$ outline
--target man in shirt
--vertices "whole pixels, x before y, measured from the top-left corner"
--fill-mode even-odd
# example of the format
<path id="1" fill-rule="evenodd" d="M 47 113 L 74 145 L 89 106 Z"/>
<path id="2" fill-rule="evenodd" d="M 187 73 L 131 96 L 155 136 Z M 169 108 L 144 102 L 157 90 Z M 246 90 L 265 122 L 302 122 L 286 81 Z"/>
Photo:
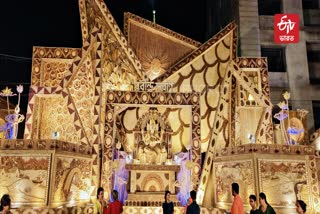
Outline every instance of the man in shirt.
<path id="1" fill-rule="evenodd" d="M 231 208 L 231 214 L 244 214 L 244 209 L 243 202 L 240 196 L 239 195 L 239 187 L 238 183 L 232 183 L 231 188 L 232 186 L 232 195 L 234 196 L 234 200 Z"/>
<path id="2" fill-rule="evenodd" d="M 190 214 L 200 214 L 200 208 L 198 204 L 196 202 L 196 191 L 192 190 L 190 193 L 190 197 L 192 198 L 192 202 L 187 208 L 187 212 L 185 213 Z"/>

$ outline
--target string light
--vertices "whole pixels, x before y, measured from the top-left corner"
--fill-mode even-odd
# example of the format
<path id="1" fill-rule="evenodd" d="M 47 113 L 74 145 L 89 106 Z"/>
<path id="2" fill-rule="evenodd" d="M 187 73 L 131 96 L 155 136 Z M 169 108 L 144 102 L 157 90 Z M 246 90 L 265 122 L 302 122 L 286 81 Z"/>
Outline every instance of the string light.
<path id="1" fill-rule="evenodd" d="M 9 60 L 18 61 L 31 61 L 32 59 L 32 58 L 20 56 L 10 55 L 11 54 L 0 53 L 0 58 L 4 58 Z"/>

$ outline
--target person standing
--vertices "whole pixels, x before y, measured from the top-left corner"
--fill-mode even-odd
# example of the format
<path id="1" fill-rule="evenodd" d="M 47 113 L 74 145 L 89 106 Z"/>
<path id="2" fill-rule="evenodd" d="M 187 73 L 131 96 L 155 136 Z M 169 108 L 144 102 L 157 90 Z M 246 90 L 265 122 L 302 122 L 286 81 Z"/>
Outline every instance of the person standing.
<path id="1" fill-rule="evenodd" d="M 94 214 L 103 214 L 103 210 L 107 207 L 107 204 L 105 200 L 104 199 L 104 189 L 101 187 L 99 187 L 97 191 L 97 199 L 94 204 Z"/>
<path id="2" fill-rule="evenodd" d="M 249 198 L 249 203 L 252 209 L 250 210 L 250 214 L 259 214 L 259 209 L 257 207 L 256 200 L 256 196 L 254 195 L 250 195 Z"/>
<path id="3" fill-rule="evenodd" d="M 123 208 L 122 204 L 118 199 L 118 194 L 117 190 L 113 190 L 112 193 L 113 202 L 109 204 L 108 208 L 107 208 L 106 212 L 103 213 L 105 214 L 119 214 L 123 212 Z"/>
<path id="4" fill-rule="evenodd" d="M 231 214 L 244 214 L 244 209 L 243 202 L 239 194 L 239 187 L 238 183 L 232 183 L 231 188 L 232 186 L 232 195 L 234 196 L 234 200 L 231 208 Z"/>
<path id="5" fill-rule="evenodd" d="M 192 203 L 187 207 L 187 211 L 186 214 L 200 214 L 200 208 L 198 204 L 196 202 L 196 191 L 193 190 L 190 192 L 190 196 L 192 200 Z"/>
<path id="6" fill-rule="evenodd" d="M 259 210 L 261 214 L 276 214 L 276 213 L 273 208 L 272 208 L 270 204 L 268 204 L 265 193 L 261 192 L 259 195 L 259 201 L 260 205 Z"/>
<path id="7" fill-rule="evenodd" d="M 189 197 L 187 201 L 187 203 L 184 208 L 184 214 L 186 214 L 187 210 L 187 208 L 192 202 L 193 201 L 191 197 Z"/>
<path id="8" fill-rule="evenodd" d="M 165 195 L 164 197 L 165 201 L 162 205 L 163 210 L 163 214 L 170 214 L 174 213 L 174 205 L 170 198 L 171 196 L 171 195 L 170 191 L 165 191 Z"/>
<path id="9" fill-rule="evenodd" d="M 11 204 L 11 200 L 9 194 L 4 194 L 1 199 L 0 208 L 0 214 L 10 214 L 11 212 L 10 213 Z"/>
<path id="10" fill-rule="evenodd" d="M 297 200 L 296 204 L 296 208 L 297 214 L 305 214 L 306 212 L 306 207 L 307 207 L 306 203 L 302 200 Z"/>

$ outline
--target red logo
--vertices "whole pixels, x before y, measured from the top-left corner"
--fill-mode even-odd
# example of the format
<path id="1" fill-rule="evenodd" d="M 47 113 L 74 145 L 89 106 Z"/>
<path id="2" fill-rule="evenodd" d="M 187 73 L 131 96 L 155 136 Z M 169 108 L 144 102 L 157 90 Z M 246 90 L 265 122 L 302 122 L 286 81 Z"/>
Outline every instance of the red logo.
<path id="1" fill-rule="evenodd" d="M 299 15 L 297 14 L 276 14 L 274 17 L 274 42 L 277 43 L 298 43 L 299 41 Z"/>

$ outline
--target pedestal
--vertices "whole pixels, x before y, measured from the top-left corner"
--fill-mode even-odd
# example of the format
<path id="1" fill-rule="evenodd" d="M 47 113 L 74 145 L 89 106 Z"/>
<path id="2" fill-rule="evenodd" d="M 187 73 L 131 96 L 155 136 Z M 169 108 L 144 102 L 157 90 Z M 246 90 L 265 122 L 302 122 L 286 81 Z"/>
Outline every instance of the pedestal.
<path id="1" fill-rule="evenodd" d="M 126 167 L 127 170 L 130 171 L 130 193 L 141 192 L 163 192 L 169 190 L 173 194 L 175 193 L 175 189 L 174 185 L 175 179 L 175 175 L 180 169 L 180 165 L 149 165 L 131 164 L 127 164 Z"/>
<path id="2" fill-rule="evenodd" d="M 171 192 L 172 196 L 171 195 L 172 201 L 178 205 L 178 201 L 175 194 L 175 188 L 174 184 L 176 179 L 176 174 L 180 169 L 180 165 L 149 165 L 131 164 L 127 164 L 126 168 L 130 173 L 130 192 L 128 195 L 128 200 L 126 201 L 126 205 L 147 206 L 159 206 L 164 200 L 164 193 L 167 189 Z"/>

